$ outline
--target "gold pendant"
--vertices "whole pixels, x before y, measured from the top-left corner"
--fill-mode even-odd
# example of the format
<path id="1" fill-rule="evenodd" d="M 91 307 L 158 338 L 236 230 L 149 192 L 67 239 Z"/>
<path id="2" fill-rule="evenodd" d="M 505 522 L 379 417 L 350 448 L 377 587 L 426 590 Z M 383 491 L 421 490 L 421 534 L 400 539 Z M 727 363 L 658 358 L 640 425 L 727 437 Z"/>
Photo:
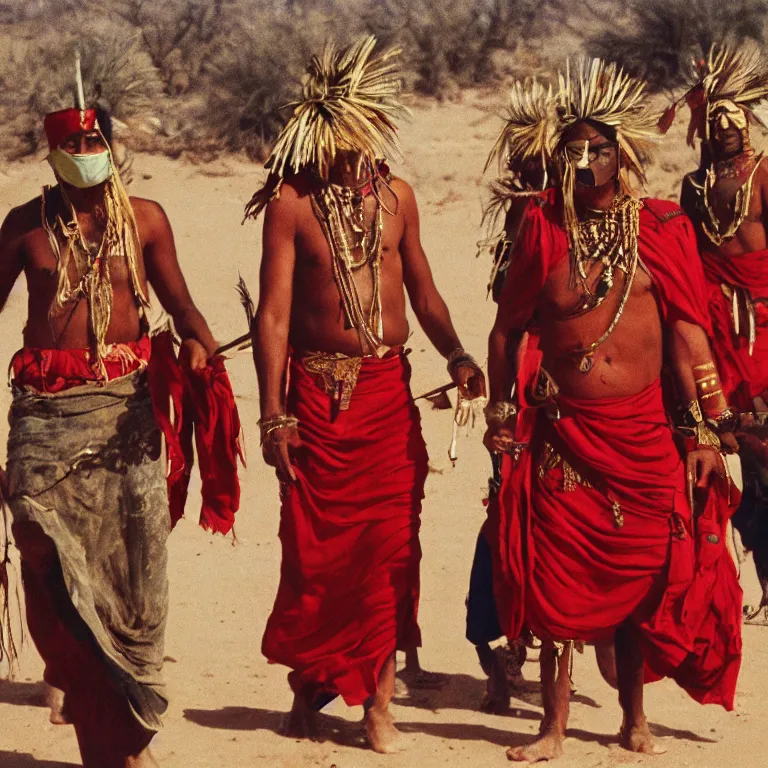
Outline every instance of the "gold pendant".
<path id="1" fill-rule="evenodd" d="M 590 372 L 593 366 L 593 355 L 595 354 L 591 352 L 584 355 L 579 362 L 578 369 L 583 375 Z"/>

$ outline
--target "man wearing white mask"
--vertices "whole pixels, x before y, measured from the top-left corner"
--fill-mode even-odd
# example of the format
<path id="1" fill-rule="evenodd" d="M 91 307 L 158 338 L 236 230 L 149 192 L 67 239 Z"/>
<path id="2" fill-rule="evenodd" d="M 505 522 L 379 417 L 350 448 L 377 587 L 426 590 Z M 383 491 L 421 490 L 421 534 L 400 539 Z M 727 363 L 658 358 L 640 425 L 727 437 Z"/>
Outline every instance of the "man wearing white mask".
<path id="1" fill-rule="evenodd" d="M 144 768 L 157 765 L 148 748 L 168 703 L 162 676 L 167 608 L 166 541 L 170 528 L 166 465 L 147 378 L 151 347 L 145 312 L 151 285 L 182 341 L 181 357 L 188 370 L 202 371 L 217 345 L 205 320 L 193 303 L 177 260 L 171 228 L 160 204 L 128 196 L 112 158 L 104 117 L 101 127 L 95 110 L 82 108 L 50 113 L 44 123 L 57 184 L 8 214 L 0 230 L 0 310 L 23 270 L 29 293 L 24 345 L 11 362 L 14 397 L 10 418 L 7 476 L 1 472 L 2 492 L 12 511 L 14 539 L 20 551 L 30 632 L 45 663 L 45 681 L 65 693 L 64 716 L 75 727 L 84 766 L 95 768 Z"/>

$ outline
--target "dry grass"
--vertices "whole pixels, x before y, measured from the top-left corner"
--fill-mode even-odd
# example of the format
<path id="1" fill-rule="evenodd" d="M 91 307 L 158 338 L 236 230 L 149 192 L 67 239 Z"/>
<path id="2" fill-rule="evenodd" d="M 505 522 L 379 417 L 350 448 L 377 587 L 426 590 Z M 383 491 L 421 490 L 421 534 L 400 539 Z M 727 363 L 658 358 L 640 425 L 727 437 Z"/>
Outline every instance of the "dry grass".
<path id="1" fill-rule="evenodd" d="M 442 99 L 458 97 L 464 87 L 497 84 L 510 74 L 523 75 L 563 57 L 565 39 L 627 65 L 631 71 L 648 77 L 655 89 L 680 85 L 691 57 L 725 35 L 762 39 L 768 0 L 633 0 L 620 11 L 608 0 L 586 0 L 577 6 L 560 0 L 248 0 L 0 0 L 0 39 L 7 52 L 0 66 L 0 137 L 5 158 L 16 158 L 41 152 L 41 117 L 50 109 L 72 104 L 72 50 L 78 44 L 82 50 L 88 96 L 113 112 L 123 127 L 122 139 L 137 149 L 207 159 L 223 152 L 242 152 L 257 160 L 265 157 L 284 116 L 280 109 L 296 95 L 308 57 L 330 37 L 344 43 L 365 32 L 373 32 L 384 45 L 397 44 L 404 49 L 404 76 L 408 90 Z"/>

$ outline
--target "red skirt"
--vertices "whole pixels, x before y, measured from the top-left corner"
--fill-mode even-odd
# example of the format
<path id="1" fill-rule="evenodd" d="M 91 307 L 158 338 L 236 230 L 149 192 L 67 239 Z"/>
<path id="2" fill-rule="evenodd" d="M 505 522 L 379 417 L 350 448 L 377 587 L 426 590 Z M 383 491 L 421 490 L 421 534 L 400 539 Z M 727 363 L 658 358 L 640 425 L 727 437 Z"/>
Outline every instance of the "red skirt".
<path id="1" fill-rule="evenodd" d="M 561 416 L 558 421 L 539 420 L 531 448 L 517 464 L 505 459 L 504 479 L 499 500 L 491 504 L 489 533 L 497 545 L 495 589 L 504 631 L 515 638 L 525 626 L 543 639 L 601 641 L 609 639 L 617 627 L 629 620 L 640 632 L 649 680 L 670 675 L 696 700 L 732 708 L 741 656 L 741 595 L 736 570 L 725 548 L 726 525 L 732 510 L 720 489 L 712 491 L 694 529 L 686 496 L 684 470 L 669 427 L 658 382 L 633 397 L 589 401 L 558 398 Z M 548 445 L 573 469 L 547 465 Z"/>
<path id="2" fill-rule="evenodd" d="M 420 427 L 420 417 L 409 388 L 410 366 L 402 354 L 379 359 L 365 357 L 349 409 L 337 412 L 323 386 L 307 371 L 299 358 L 291 362 L 288 411 L 299 419 L 302 444 L 294 460 L 297 483 L 283 486 L 280 532 L 283 556 L 278 594 L 263 639 L 263 654 L 272 662 L 286 665 L 298 673 L 300 683 L 310 689 L 341 695 L 348 705 L 359 705 L 376 692 L 380 669 L 398 646 L 421 644 L 416 618 L 421 550 L 418 537 L 428 458 Z"/>

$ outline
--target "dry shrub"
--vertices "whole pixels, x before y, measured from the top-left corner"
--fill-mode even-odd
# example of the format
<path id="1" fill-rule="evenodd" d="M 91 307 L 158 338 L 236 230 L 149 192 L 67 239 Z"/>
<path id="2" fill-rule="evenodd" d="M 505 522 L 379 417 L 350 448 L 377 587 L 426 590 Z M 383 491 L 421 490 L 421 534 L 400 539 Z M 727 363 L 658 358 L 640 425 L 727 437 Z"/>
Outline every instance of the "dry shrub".
<path id="1" fill-rule="evenodd" d="M 162 76 L 168 92 L 172 95 L 178 96 L 192 88 L 207 64 L 217 53 L 231 29 L 237 22 L 238 0 L 179 0 L 161 3 L 156 0 L 116 0 L 114 12 L 136 29 L 143 47 Z"/>
<path id="2" fill-rule="evenodd" d="M 764 0 L 663 0 L 634 0 L 627 6 L 628 16 L 621 24 L 613 24 L 587 41 L 586 46 L 590 53 L 620 62 L 633 74 L 646 78 L 653 91 L 672 90 L 682 85 L 691 71 L 691 60 L 704 56 L 713 43 L 731 39 L 738 40 L 750 38 L 760 41 L 763 37 L 768 3 Z"/>

